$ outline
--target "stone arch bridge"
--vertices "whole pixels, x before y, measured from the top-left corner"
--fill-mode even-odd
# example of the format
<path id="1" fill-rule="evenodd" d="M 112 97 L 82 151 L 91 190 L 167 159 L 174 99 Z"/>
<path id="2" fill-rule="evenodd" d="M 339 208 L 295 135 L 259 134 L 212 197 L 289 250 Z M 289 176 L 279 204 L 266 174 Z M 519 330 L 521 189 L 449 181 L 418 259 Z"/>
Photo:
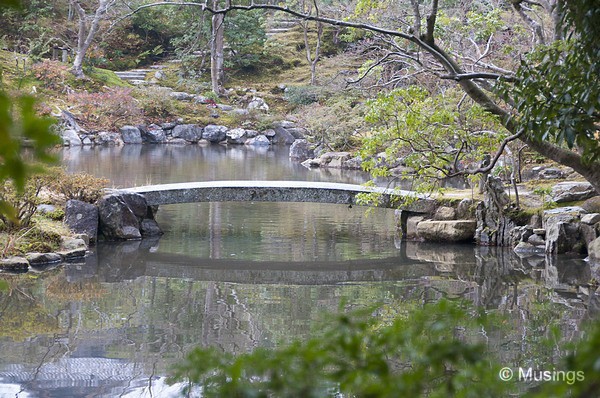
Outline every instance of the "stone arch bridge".
<path id="1" fill-rule="evenodd" d="M 407 214 L 422 213 L 431 214 L 436 210 L 436 200 L 408 191 L 339 183 L 300 181 L 214 181 L 178 183 L 144 186 L 113 190 L 102 198 L 97 204 L 99 216 L 98 232 L 109 240 L 138 239 L 144 236 L 158 235 L 162 233 L 153 216 L 159 205 L 205 202 L 308 202 L 338 204 L 349 206 L 358 205 L 357 195 L 364 193 L 380 193 L 378 203 L 359 203 L 362 205 L 403 210 L 400 222 L 404 232 Z"/>
<path id="2" fill-rule="evenodd" d="M 209 181 L 152 185 L 117 190 L 123 192 L 136 193 L 144 196 L 149 206 L 182 203 L 239 201 L 244 202 L 307 202 L 357 205 L 356 195 L 364 193 L 380 193 L 379 203 L 365 205 L 386 208 L 400 208 L 404 210 L 420 213 L 432 213 L 436 206 L 435 200 L 409 191 L 391 189 L 351 184 L 304 181 L 249 181 Z M 410 199 L 405 202 L 401 199 Z"/>

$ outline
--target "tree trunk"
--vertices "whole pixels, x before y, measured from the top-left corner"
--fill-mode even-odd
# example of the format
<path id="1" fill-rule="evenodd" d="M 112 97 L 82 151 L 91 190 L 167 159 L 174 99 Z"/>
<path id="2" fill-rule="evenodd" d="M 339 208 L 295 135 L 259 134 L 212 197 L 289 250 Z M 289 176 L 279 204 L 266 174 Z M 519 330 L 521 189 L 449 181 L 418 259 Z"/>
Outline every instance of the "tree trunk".
<path id="1" fill-rule="evenodd" d="M 78 0 L 71 0 L 71 4 L 74 6 L 79 18 L 78 38 L 77 47 L 75 53 L 75 58 L 73 63 L 72 72 L 77 78 L 84 78 L 83 67 L 83 63 L 88 49 L 94 39 L 99 27 L 100 22 L 113 2 L 109 0 L 100 0 L 88 30 L 87 15 L 85 11 Z"/>
<path id="2" fill-rule="evenodd" d="M 320 59 L 320 51 L 322 42 L 323 26 L 322 22 L 316 20 L 317 35 L 315 47 L 315 53 L 313 59 L 309 41 L 308 37 L 309 27 L 309 21 L 305 21 L 299 24 L 303 27 L 303 34 L 304 42 L 305 46 L 306 58 L 310 65 L 311 77 L 311 85 L 316 85 L 316 68 L 317 64 Z M 312 14 L 313 5 L 308 5 L 308 13 Z M 306 6 L 303 1 L 302 6 L 303 10 Z M 318 15 L 318 9 L 316 9 L 317 17 Z"/>
<path id="3" fill-rule="evenodd" d="M 221 95 L 223 92 L 223 87 L 224 73 L 223 69 L 224 59 L 224 14 L 214 14 L 212 17 L 212 27 L 211 50 L 211 80 L 213 92 L 217 95 Z M 217 0 L 214 0 L 214 6 L 216 7 Z"/>

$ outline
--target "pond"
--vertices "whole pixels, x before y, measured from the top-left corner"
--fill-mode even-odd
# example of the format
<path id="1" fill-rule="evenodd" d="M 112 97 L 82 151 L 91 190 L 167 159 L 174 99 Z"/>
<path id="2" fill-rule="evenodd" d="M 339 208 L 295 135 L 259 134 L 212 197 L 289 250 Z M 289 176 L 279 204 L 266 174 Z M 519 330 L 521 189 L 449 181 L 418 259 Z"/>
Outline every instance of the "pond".
<path id="1" fill-rule="evenodd" d="M 416 306 L 445 297 L 465 299 L 490 310 L 506 314 L 510 323 L 488 333 L 490 347 L 509 365 L 531 360 L 532 350 L 537 359 L 554 361 L 559 353 L 543 351 L 536 344 L 551 325 L 558 325 L 566 340 L 580 336 L 580 321 L 588 315 L 583 287 L 592 277 L 588 264 L 576 258 L 519 258 L 506 250 L 460 245 L 437 245 L 399 241 L 395 229 L 393 211 L 383 209 L 366 212 L 366 208 L 302 203 L 199 203 L 162 206 L 156 218 L 166 234 L 160 238 L 120 243 L 100 243 L 84 261 L 26 274 L 1 276 L 9 282 L 9 291 L 0 294 L 0 396 L 29 397 L 163 397 L 176 396 L 180 386 L 168 386 L 165 381 L 169 369 L 197 345 L 210 346 L 238 354 L 259 347 L 270 347 L 319 334 L 318 322 L 326 321 L 328 313 L 384 303 L 391 307 Z M 288 160 L 287 148 L 227 148 L 220 146 L 131 146 L 108 148 L 66 148 L 59 153 L 68 171 L 82 171 L 109 178 L 113 187 L 209 180 L 302 180 L 362 183 L 368 179 L 363 172 L 334 170 L 310 170 Z"/>

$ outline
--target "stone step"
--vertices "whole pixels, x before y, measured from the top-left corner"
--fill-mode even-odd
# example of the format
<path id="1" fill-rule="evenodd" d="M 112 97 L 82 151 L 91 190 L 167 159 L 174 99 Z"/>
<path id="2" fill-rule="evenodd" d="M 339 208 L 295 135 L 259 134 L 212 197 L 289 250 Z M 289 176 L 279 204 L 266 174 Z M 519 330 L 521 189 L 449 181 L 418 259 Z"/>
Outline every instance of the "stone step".
<path id="1" fill-rule="evenodd" d="M 120 72 L 115 72 L 115 74 L 119 77 L 123 79 L 132 78 L 145 78 L 146 74 L 147 73 L 140 73 L 124 72 L 118 73 Z"/>
<path id="2" fill-rule="evenodd" d="M 133 80 L 128 80 L 129 83 L 135 85 L 152 85 L 157 83 L 154 81 L 150 81 L 138 79 L 131 79 Z"/>
<path id="3" fill-rule="evenodd" d="M 290 28 L 273 28 L 271 29 L 270 29 L 266 32 L 268 36 L 269 33 L 273 34 L 282 33 L 283 33 L 287 32 L 291 30 Z"/>

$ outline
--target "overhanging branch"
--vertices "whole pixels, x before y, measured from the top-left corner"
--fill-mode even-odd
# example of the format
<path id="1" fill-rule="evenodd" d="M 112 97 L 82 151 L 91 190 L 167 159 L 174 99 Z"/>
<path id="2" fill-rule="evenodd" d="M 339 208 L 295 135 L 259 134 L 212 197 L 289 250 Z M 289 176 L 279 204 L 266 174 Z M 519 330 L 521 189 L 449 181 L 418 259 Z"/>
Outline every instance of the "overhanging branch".
<path id="1" fill-rule="evenodd" d="M 505 75 L 493 73 L 479 72 L 472 73 L 467 73 L 448 75 L 444 75 L 438 76 L 442 79 L 453 80 L 459 82 L 463 80 L 485 79 L 500 80 L 508 82 L 515 82 L 518 80 L 513 76 Z"/>

